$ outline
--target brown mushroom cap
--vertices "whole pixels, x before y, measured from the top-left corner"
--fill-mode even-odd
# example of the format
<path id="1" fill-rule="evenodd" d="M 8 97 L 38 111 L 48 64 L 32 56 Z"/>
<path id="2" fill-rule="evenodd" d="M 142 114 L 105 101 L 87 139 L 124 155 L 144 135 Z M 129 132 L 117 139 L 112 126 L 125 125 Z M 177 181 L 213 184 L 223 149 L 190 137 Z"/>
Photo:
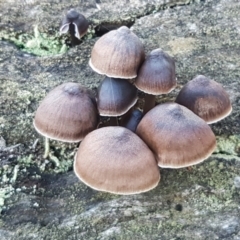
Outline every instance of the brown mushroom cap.
<path id="1" fill-rule="evenodd" d="M 144 92 L 149 94 L 156 95 L 168 93 L 175 88 L 176 84 L 175 65 L 173 58 L 169 56 L 169 55 L 159 48 L 154 50 L 148 55 L 143 63 L 140 68 L 136 79 L 134 83 L 138 89 Z"/>
<path id="2" fill-rule="evenodd" d="M 98 122 L 98 113 L 96 103 L 91 91 L 77 83 L 72 83 L 68 82 L 70 83 L 65 83 L 58 86 L 48 93 L 48 94 L 41 103 L 36 112 L 34 122 L 34 126 L 37 131 L 44 136 L 49 138 L 66 142 L 77 142 L 81 141 L 83 137 L 91 131 L 97 128 Z"/>
<path id="3" fill-rule="evenodd" d="M 76 155 L 74 163 L 74 170 L 79 179 L 92 188 L 97 190 L 109 192 L 117 194 L 134 194 L 144 192 L 156 187 L 160 179 L 160 175 L 157 163 L 152 152 L 142 140 L 135 134 L 126 128 L 120 127 L 114 127 L 106 127 L 95 130 L 88 134 L 81 143 Z"/>
<path id="4" fill-rule="evenodd" d="M 98 73 L 106 75 L 110 77 L 117 78 L 121 78 L 128 79 L 136 77 L 139 67 L 143 61 L 145 57 L 144 49 L 143 45 L 140 40 L 130 29 L 125 26 L 123 26 L 116 30 L 113 30 L 102 36 L 95 44 L 92 50 L 91 57 L 89 63 L 92 69 Z"/>
<path id="5" fill-rule="evenodd" d="M 101 83 L 98 88 L 97 101 L 98 109 L 101 116 L 120 116 L 126 113 L 137 101 L 137 89 L 128 81 L 124 79 L 117 79 L 113 78 L 105 77 L 103 81 Z"/>
<path id="6" fill-rule="evenodd" d="M 215 135 L 205 121 L 200 118 L 187 108 L 176 103 L 165 103 L 155 107 L 151 110 L 143 117 L 138 126 L 136 132 L 155 154 L 157 158 L 159 166 L 165 168 L 178 168 L 190 166 L 201 162 L 212 154 L 216 146 L 216 142 Z"/>
<path id="7" fill-rule="evenodd" d="M 186 107 L 192 111 L 197 115 L 203 119 L 209 124 L 219 121 L 227 116 L 231 113 L 232 109 L 231 103 L 229 97 L 227 93 L 222 86 L 222 85 L 213 80 L 211 80 L 206 77 L 202 75 L 199 75 L 192 80 L 187 83 L 181 90 L 176 98 L 176 102 Z"/>

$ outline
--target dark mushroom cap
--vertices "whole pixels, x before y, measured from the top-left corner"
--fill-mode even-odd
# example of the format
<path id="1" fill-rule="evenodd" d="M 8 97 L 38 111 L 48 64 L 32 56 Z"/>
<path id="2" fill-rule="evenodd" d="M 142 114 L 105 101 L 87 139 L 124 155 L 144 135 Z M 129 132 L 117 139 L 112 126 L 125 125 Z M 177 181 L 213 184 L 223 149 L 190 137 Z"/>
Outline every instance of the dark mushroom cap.
<path id="1" fill-rule="evenodd" d="M 67 33 L 69 30 L 70 23 L 74 25 L 75 34 L 75 37 L 79 39 L 86 34 L 89 26 L 89 24 L 87 20 L 83 15 L 79 13 L 75 10 L 74 9 L 70 9 L 67 13 L 62 22 L 60 29 L 60 34 Z"/>
<path id="2" fill-rule="evenodd" d="M 116 78 L 120 78 L 129 79 L 136 77 L 139 68 L 145 57 L 144 49 L 143 45 L 140 40 L 130 29 L 125 26 L 123 26 L 116 30 L 113 30 L 107 33 L 97 40 L 92 50 L 91 57 L 89 64 L 93 70 L 100 74 L 104 74 L 110 77 Z"/>
<path id="3" fill-rule="evenodd" d="M 98 88 L 97 101 L 98 109 L 101 116 L 120 116 L 126 113 L 137 101 L 137 89 L 131 83 L 124 79 L 117 79 L 113 78 L 105 77 L 103 81 L 101 83 Z"/>
<path id="4" fill-rule="evenodd" d="M 138 89 L 144 92 L 149 94 L 156 95 L 168 93 L 175 88 L 176 84 L 175 65 L 174 59 L 162 50 L 160 49 L 155 49 L 148 55 L 143 63 L 140 68 L 136 79 L 134 83 Z"/>
<path id="5" fill-rule="evenodd" d="M 206 77 L 202 75 L 199 75 L 192 80 L 187 83 L 181 90 L 176 98 L 176 102 L 186 107 L 192 111 L 197 115 L 203 119 L 209 124 L 219 121 L 227 116 L 231 113 L 232 109 L 231 103 L 229 97 L 227 93 L 222 86 L 222 85 L 213 80 L 211 80 Z"/>
<path id="6" fill-rule="evenodd" d="M 74 170 L 79 179 L 92 188 L 97 190 L 109 192 L 117 194 L 132 194 L 144 192 L 156 187 L 160 179 L 160 175 L 157 163 L 152 152 L 142 140 L 135 134 L 126 128 L 120 127 L 105 127 L 93 131 L 87 135 L 81 143 L 76 155 L 74 163 Z"/>
<path id="7" fill-rule="evenodd" d="M 82 140 L 88 133 L 96 128 L 98 124 L 98 117 L 99 119 L 96 103 L 91 91 L 83 87 L 77 83 L 70 83 L 65 83 L 58 86 L 48 93 L 48 94 L 41 103 L 36 112 L 34 122 L 34 126 L 37 131 L 44 136 L 49 138 L 66 142 L 78 142 Z"/>
<path id="8" fill-rule="evenodd" d="M 215 136 L 208 124 L 187 108 L 176 103 L 165 103 L 155 107 L 151 110 L 143 117 L 138 126 L 136 132 L 155 154 L 160 167 L 167 168 L 178 168 L 190 166 L 201 162 L 212 154 L 216 146 L 216 141 Z"/>

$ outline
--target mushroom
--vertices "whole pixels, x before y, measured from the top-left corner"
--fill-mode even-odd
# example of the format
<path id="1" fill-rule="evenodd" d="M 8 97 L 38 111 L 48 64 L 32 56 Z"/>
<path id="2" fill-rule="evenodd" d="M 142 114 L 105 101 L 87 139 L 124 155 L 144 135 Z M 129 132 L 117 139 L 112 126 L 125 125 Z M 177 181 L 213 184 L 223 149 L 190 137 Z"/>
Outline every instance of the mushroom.
<path id="1" fill-rule="evenodd" d="M 181 90 L 178 95 L 176 99 L 176 103 L 180 104 L 186 107 L 192 111 L 197 115 L 203 119 L 209 124 L 214 123 L 221 120 L 226 117 L 231 113 L 232 109 L 231 103 L 229 97 L 227 93 L 222 86 L 222 85 L 213 80 L 210 79 L 202 75 L 199 75 L 187 83 Z"/>
<path id="2" fill-rule="evenodd" d="M 37 109 L 34 120 L 34 126 L 37 131 L 42 135 L 48 138 L 65 142 L 78 142 L 82 140 L 89 132 L 97 128 L 99 118 L 95 99 L 92 95 L 92 92 L 84 87 L 77 83 L 68 82 L 58 86 L 48 93 Z M 49 153 L 45 152 L 45 156 Z"/>
<path id="3" fill-rule="evenodd" d="M 138 126 L 136 132 L 155 154 L 159 166 L 163 168 L 177 168 L 186 167 L 200 163 L 211 155 L 216 146 L 216 137 L 207 123 L 191 111 L 185 107 L 176 103 L 165 103 L 155 107 L 151 110 L 143 117 Z"/>
<path id="4" fill-rule="evenodd" d="M 145 114 L 151 109 L 155 106 L 155 95 L 164 94 L 168 93 L 174 89 L 176 85 L 175 64 L 173 58 L 163 51 L 163 50 L 159 48 L 154 50 L 148 55 L 143 63 L 140 68 L 137 76 L 134 83 L 137 88 L 145 93 L 145 103 L 143 111 L 143 114 Z"/>
<path id="5" fill-rule="evenodd" d="M 79 13 L 75 10 L 74 9 L 70 9 L 67 13 L 62 22 L 60 29 L 60 34 L 63 34 L 68 32 L 69 31 L 72 38 L 72 42 L 74 42 L 74 38 L 76 38 L 80 40 L 80 38 L 86 34 L 89 26 L 89 24 L 87 20 L 83 15 Z"/>
<path id="6" fill-rule="evenodd" d="M 115 117 L 124 115 L 132 106 L 134 106 L 137 101 L 137 89 L 131 83 L 124 79 L 118 79 L 107 77 L 105 77 L 103 81 L 101 83 L 98 88 L 97 97 L 97 104 L 100 116 L 106 116 Z"/>
<path id="7" fill-rule="evenodd" d="M 140 40 L 130 29 L 125 26 L 123 26 L 118 29 L 110 31 L 97 40 L 92 50 L 91 54 L 91 58 L 89 62 L 92 69 L 97 73 L 107 75 L 108 77 L 129 79 L 137 77 L 137 72 L 139 67 L 144 60 L 145 56 L 144 49 L 143 45 Z"/>
<path id="8" fill-rule="evenodd" d="M 81 143 L 79 148 L 75 156 L 74 167 L 74 171 L 78 178 L 87 185 L 96 190 L 108 192 L 116 194 L 134 194 L 148 191 L 157 186 L 160 179 L 160 174 L 154 155 L 144 142 L 135 134 L 129 130 L 125 128 L 117 126 L 110 126 L 97 129 L 88 134 Z"/>

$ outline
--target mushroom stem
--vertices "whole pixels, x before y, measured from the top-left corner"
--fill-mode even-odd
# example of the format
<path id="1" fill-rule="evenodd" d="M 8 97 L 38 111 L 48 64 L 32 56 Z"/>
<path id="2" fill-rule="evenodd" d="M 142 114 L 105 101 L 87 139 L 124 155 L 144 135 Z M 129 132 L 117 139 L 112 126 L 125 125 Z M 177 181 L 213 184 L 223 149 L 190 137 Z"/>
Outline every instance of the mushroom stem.
<path id="1" fill-rule="evenodd" d="M 192 171 L 193 170 L 192 166 L 189 166 L 185 168 L 189 171 Z"/>
<path id="2" fill-rule="evenodd" d="M 70 23 L 72 24 L 69 24 L 69 33 L 71 37 L 71 46 L 73 47 L 80 44 L 81 41 L 77 38 L 75 36 L 75 31 L 74 24 Z"/>
<path id="3" fill-rule="evenodd" d="M 49 138 L 45 137 L 45 149 L 44 153 L 43 158 L 47 158 L 49 156 L 50 148 Z"/>
<path id="4" fill-rule="evenodd" d="M 117 116 L 116 118 L 117 126 L 121 125 L 119 124 L 119 120 Z"/>
<path id="5" fill-rule="evenodd" d="M 110 117 L 109 126 L 119 126 L 118 118 L 116 117 Z"/>
<path id="6" fill-rule="evenodd" d="M 101 121 L 97 128 L 100 128 L 110 126 L 119 126 L 119 122 L 117 117 L 108 117 L 110 118 L 105 121 Z"/>
<path id="7" fill-rule="evenodd" d="M 133 107 L 131 107 L 126 113 L 121 116 L 120 125 L 123 126 L 124 126 L 125 123 L 129 120 L 131 116 L 133 111 Z"/>
<path id="8" fill-rule="evenodd" d="M 143 111 L 143 115 L 144 115 L 155 106 L 155 95 L 147 94 L 145 94 L 145 102 Z"/>
<path id="9" fill-rule="evenodd" d="M 133 110 L 133 108 L 131 108 L 127 114 L 126 118 L 124 114 L 124 117 L 121 122 L 121 126 L 122 126 L 132 131 L 132 132 L 136 132 L 136 129 L 143 116 L 143 113 L 138 109 Z"/>

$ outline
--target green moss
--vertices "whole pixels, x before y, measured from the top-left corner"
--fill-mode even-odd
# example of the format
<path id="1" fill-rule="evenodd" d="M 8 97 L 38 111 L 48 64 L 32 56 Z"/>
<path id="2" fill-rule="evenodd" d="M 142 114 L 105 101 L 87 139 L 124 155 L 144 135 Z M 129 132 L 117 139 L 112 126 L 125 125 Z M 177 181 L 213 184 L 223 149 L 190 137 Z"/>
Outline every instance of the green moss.
<path id="1" fill-rule="evenodd" d="M 6 35 L 1 34 L 3 39 L 9 40 L 24 51 L 38 56 L 48 56 L 65 53 L 68 49 L 68 48 L 64 42 L 59 39 L 59 36 L 49 36 L 45 33 L 40 33 L 38 29 L 38 26 L 36 25 L 33 30 L 34 34 L 30 35 L 25 33 L 17 35 L 15 33 L 13 34 L 4 34 Z"/>

